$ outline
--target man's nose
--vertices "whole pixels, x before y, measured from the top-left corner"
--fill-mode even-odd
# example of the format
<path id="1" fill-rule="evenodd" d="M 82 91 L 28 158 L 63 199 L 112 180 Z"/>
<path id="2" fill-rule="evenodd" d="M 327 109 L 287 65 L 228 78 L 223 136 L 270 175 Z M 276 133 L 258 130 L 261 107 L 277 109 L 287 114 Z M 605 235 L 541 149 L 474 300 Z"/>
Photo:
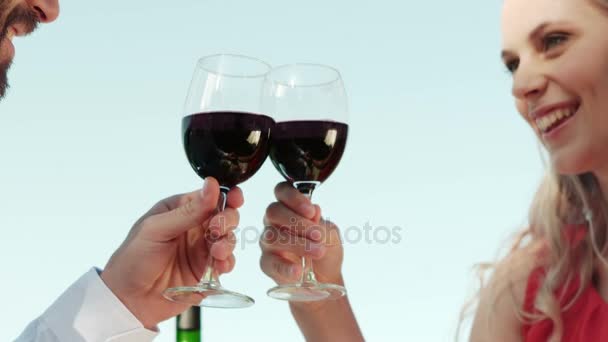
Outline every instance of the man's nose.
<path id="1" fill-rule="evenodd" d="M 49 23 L 57 19 L 59 15 L 59 0 L 27 0 L 30 7 L 35 10 L 38 15 L 40 22 L 45 23 Z"/>

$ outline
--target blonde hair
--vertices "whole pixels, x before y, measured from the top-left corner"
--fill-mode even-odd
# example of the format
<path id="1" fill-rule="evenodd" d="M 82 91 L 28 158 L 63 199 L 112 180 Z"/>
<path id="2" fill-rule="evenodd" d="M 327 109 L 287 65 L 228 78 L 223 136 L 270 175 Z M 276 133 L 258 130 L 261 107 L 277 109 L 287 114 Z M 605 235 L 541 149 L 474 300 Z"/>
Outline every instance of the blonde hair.
<path id="1" fill-rule="evenodd" d="M 561 319 L 561 312 L 567 310 L 580 296 L 582 291 L 591 283 L 597 260 L 607 265 L 604 255 L 607 245 L 606 228 L 605 224 L 608 210 L 598 182 L 594 175 L 590 173 L 573 176 L 559 175 L 550 170 L 539 188 L 530 212 L 530 228 L 521 233 L 530 236 L 532 243 L 536 242 L 543 246 L 543 254 L 538 266 L 544 268 L 545 274 L 541 281 L 533 306 L 540 314 L 524 312 L 522 308 L 517 308 L 520 316 L 529 321 L 536 321 L 549 318 L 553 324 L 553 333 L 550 341 L 559 341 L 563 333 L 563 323 Z M 560 287 L 566 288 L 575 278 L 578 283 L 578 291 L 560 307 L 557 291 Z M 574 241 L 573 231 L 563 231 L 568 225 L 586 223 L 588 228 L 580 241 Z"/>
<path id="2" fill-rule="evenodd" d="M 608 266 L 604 255 L 608 247 L 606 224 L 608 209 L 596 177 L 590 173 L 572 176 L 560 175 L 550 169 L 546 174 L 534 198 L 529 214 L 529 227 L 516 234 L 515 240 L 504 259 L 523 260 L 513 256 L 524 252 L 524 260 L 534 258 L 534 269 L 541 266 L 544 270 L 534 301 L 534 312 L 528 312 L 522 307 L 516 307 L 515 311 L 522 323 L 529 324 L 548 318 L 553 324 L 553 331 L 549 341 L 560 341 L 563 334 L 563 324 L 560 314 L 571 307 L 581 295 L 583 291 L 592 282 L 596 260 Z M 495 270 L 498 263 L 486 263 L 477 265 L 480 282 L 480 288 L 475 297 L 462 309 L 459 330 L 464 318 L 471 310 L 479 298 L 479 294 L 485 289 L 492 286 L 490 302 L 494 308 L 499 296 L 506 290 L 511 291 L 511 297 L 515 298 L 512 280 L 508 276 L 508 272 L 494 273 L 492 285 L 486 284 L 484 280 L 489 272 Z M 568 225 L 586 223 L 587 230 L 580 241 L 573 241 L 571 231 L 563 231 Z M 574 280 L 578 286 L 577 292 L 569 298 L 562 298 L 563 292 L 558 293 L 558 290 L 567 288 Z M 560 305 L 560 301 L 564 301 L 565 305 Z M 520 265 L 510 265 L 515 268 Z M 494 321 L 488 318 L 487 322 Z"/>

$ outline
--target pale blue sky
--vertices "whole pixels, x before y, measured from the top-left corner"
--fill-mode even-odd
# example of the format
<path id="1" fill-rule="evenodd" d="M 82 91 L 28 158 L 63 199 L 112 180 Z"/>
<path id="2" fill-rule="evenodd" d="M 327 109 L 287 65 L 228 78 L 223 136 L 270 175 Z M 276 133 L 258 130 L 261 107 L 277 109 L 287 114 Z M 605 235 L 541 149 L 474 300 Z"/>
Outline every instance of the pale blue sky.
<path id="1" fill-rule="evenodd" d="M 448 341 L 453 335 L 460 308 L 473 284 L 471 265 L 493 258 L 503 239 L 525 222 L 528 206 L 542 171 L 537 145 L 530 131 L 514 110 L 510 94 L 510 79 L 499 62 L 499 0 L 454 2 L 377 0 L 373 2 L 311 0 L 307 1 L 262 0 L 98 1 L 63 0 L 60 19 L 27 38 L 16 40 L 17 55 L 10 77 L 12 88 L 0 106 L 0 226 L 3 234 L 0 258 L 2 303 L 0 341 L 14 339 L 29 322 L 41 313 L 64 289 L 92 266 L 102 267 L 138 217 L 162 197 L 197 188 L 201 183 L 186 161 L 179 137 L 181 110 L 195 62 L 200 56 L 222 52 L 249 54 L 275 65 L 293 62 L 313 62 L 333 65 L 342 72 L 350 99 L 350 135 L 344 159 L 331 179 L 314 194 L 325 214 L 341 226 L 402 227 L 402 239 L 398 244 L 360 243 L 346 244 L 344 272 L 352 304 L 369 341 Z M 259 247 L 253 242 L 236 251 L 237 268 L 222 279 L 226 287 L 246 293 L 258 300 L 253 308 L 238 311 L 204 310 L 205 341 L 291 341 L 302 340 L 285 304 L 264 296 L 272 282 L 258 270 Z M 247 203 L 241 211 L 242 227 L 261 227 L 262 213 L 272 198 L 273 185 L 282 179 L 268 162 L 259 173 L 243 186 Z M 161 325 L 160 342 L 173 342 L 173 320 Z"/>

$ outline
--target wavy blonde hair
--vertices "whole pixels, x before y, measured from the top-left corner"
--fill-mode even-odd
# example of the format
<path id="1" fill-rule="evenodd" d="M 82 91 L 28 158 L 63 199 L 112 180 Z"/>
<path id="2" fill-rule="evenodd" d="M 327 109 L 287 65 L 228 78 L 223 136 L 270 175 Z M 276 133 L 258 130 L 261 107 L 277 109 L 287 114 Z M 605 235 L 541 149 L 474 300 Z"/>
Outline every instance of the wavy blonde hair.
<path id="1" fill-rule="evenodd" d="M 605 256 L 608 249 L 608 206 L 597 178 L 591 173 L 575 175 L 561 175 L 550 168 L 545 175 L 534 197 L 529 213 L 529 226 L 516 234 L 514 241 L 503 260 L 520 258 L 510 258 L 522 253 L 525 258 L 534 258 L 534 269 L 541 266 L 544 270 L 534 302 L 534 312 L 526 312 L 523 307 L 516 307 L 516 313 L 522 323 L 528 324 L 547 319 L 553 323 L 553 330 L 549 342 L 559 342 L 563 335 L 563 323 L 561 319 L 561 313 L 569 309 L 579 298 L 582 293 L 595 279 L 595 269 L 598 264 L 608 265 L 608 261 Z M 471 313 L 483 290 L 489 286 L 493 286 L 492 297 L 489 303 L 496 304 L 498 297 L 508 289 L 515 304 L 512 280 L 507 275 L 508 271 L 493 275 L 493 285 L 488 284 L 484 281 L 500 262 L 494 263 L 483 263 L 476 266 L 480 282 L 479 290 L 471 301 L 461 311 L 459 331 L 464 317 Z M 571 232 L 563 231 L 568 225 L 586 223 L 586 231 L 581 240 L 573 243 Z M 578 291 L 569 298 L 563 298 L 560 290 L 568 287 L 572 281 L 577 281 Z M 608 0 L 591 0 L 597 5 L 608 12 Z"/>
<path id="2" fill-rule="evenodd" d="M 604 256 L 608 248 L 608 237 L 606 223 L 608 216 L 608 206 L 604 199 L 600 186 L 592 172 L 574 176 L 560 175 L 550 169 L 546 174 L 534 198 L 529 214 L 530 226 L 516 234 L 514 242 L 503 259 L 522 260 L 534 259 L 534 268 L 541 267 L 546 271 L 541 279 L 534 303 L 534 312 L 528 312 L 522 307 L 517 306 L 515 311 L 522 323 L 528 324 L 548 319 L 553 323 L 553 331 L 549 341 L 554 342 L 560 341 L 563 334 L 562 312 L 569 309 L 577 300 L 583 291 L 593 280 L 595 265 L 600 262 L 608 266 L 608 261 Z M 499 296 L 509 290 L 515 306 L 514 284 L 507 271 L 493 274 L 494 279 L 491 284 L 484 282 L 488 274 L 496 269 L 498 263 L 483 263 L 476 266 L 480 282 L 479 290 L 471 301 L 467 303 L 461 312 L 460 321 L 456 339 L 464 318 L 471 314 L 483 290 L 492 286 L 490 302 L 494 308 Z M 578 225 L 586 222 L 587 230 L 580 241 L 573 241 L 572 233 L 563 230 L 571 224 Z M 558 290 L 567 288 L 573 280 L 577 282 L 578 288 L 577 292 L 565 301 L 565 305 L 559 305 L 564 293 Z M 510 258 L 521 252 L 525 258 Z M 521 265 L 510 265 L 509 271 Z"/>

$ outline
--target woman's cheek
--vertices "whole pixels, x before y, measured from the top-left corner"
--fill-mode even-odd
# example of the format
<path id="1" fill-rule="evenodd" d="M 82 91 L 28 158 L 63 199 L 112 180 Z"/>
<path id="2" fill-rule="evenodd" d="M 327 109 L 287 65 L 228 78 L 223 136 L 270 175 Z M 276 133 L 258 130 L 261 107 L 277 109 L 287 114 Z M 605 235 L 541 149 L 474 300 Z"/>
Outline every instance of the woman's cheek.
<path id="1" fill-rule="evenodd" d="M 515 99 L 515 106 L 522 119 L 524 119 L 529 126 L 534 129 L 534 126 L 528 114 L 528 110 L 525 101 Z"/>

